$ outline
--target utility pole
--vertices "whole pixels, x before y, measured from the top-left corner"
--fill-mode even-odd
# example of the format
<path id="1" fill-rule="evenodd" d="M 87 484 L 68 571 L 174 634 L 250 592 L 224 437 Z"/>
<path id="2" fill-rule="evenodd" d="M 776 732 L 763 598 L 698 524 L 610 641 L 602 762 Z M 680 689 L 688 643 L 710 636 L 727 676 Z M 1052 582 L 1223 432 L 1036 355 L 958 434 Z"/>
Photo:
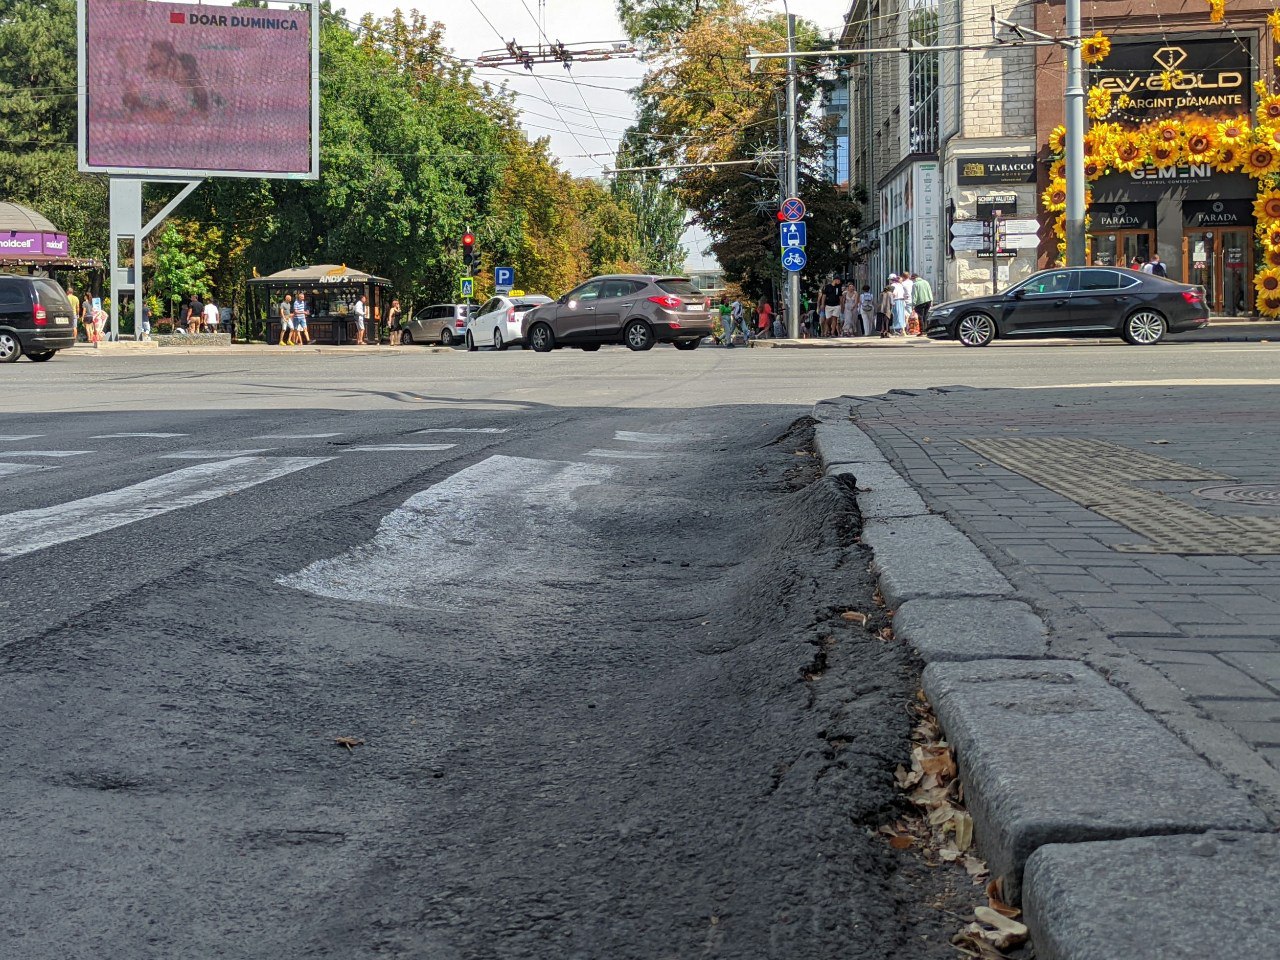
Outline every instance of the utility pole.
<path id="1" fill-rule="evenodd" d="M 788 197 L 797 197 L 799 186 L 799 161 L 797 112 L 798 82 L 796 57 L 788 57 L 786 90 L 787 102 L 787 114 L 786 187 Z M 788 336 L 793 339 L 799 338 L 800 322 L 800 281 L 798 272 L 788 271 L 787 283 L 789 301 L 787 311 Z M 787 32 L 788 54 L 795 53 L 795 16 L 787 12 Z M 1078 4 L 1079 0 L 1071 0 Z"/>
<path id="2" fill-rule="evenodd" d="M 1081 0 L 1066 0 L 1066 36 L 1065 41 L 1067 64 L 1065 135 L 1065 159 L 1066 199 L 1065 228 L 1067 244 L 1067 266 L 1085 266 L 1085 193 L 1084 148 L 1085 94 L 1083 82 L 1081 23 Z"/>

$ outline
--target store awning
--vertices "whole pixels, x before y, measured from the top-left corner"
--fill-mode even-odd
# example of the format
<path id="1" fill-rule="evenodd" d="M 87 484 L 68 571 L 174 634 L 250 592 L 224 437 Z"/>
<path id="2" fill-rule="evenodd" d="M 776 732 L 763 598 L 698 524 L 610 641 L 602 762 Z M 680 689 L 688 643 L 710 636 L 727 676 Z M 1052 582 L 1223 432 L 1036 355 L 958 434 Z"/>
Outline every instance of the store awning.
<path id="1" fill-rule="evenodd" d="M 366 285 L 391 287 L 391 280 L 367 273 L 342 265 L 325 264 L 286 269 L 265 277 L 249 279 L 248 284 L 276 287 L 294 285 L 309 287 L 342 286 L 362 286 Z"/>

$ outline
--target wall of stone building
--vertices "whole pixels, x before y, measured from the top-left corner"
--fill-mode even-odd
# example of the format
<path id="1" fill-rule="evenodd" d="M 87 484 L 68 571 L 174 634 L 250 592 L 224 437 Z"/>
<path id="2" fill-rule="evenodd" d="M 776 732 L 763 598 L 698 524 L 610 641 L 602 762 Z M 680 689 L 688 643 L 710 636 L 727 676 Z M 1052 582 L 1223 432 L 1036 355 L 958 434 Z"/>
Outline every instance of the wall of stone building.
<path id="1" fill-rule="evenodd" d="M 1036 120 L 1037 72 L 1035 68 L 1035 48 L 1012 47 L 1007 49 L 967 51 L 960 55 L 961 74 L 957 93 L 959 114 L 962 119 L 961 136 L 968 138 L 1030 135 L 1034 133 Z M 990 14 L 992 3 L 958 2 L 963 43 L 991 43 Z M 996 16 L 1032 28 L 1036 18 L 1036 5 L 1029 0 L 998 0 L 994 5 Z"/>

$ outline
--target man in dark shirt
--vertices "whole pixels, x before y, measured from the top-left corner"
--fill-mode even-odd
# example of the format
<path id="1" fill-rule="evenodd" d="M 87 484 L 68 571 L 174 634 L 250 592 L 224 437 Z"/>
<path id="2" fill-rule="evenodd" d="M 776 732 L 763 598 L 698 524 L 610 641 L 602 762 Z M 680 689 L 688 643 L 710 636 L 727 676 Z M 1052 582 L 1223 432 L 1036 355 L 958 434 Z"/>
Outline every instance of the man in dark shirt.
<path id="1" fill-rule="evenodd" d="M 820 323 L 820 331 L 823 336 L 837 336 L 840 315 L 841 295 L 841 280 L 833 276 L 822 289 L 819 298 L 818 308 Z"/>
<path id="2" fill-rule="evenodd" d="M 203 313 L 204 305 L 197 295 L 193 295 L 189 304 L 185 318 L 188 335 L 194 335 L 199 331 Z"/>

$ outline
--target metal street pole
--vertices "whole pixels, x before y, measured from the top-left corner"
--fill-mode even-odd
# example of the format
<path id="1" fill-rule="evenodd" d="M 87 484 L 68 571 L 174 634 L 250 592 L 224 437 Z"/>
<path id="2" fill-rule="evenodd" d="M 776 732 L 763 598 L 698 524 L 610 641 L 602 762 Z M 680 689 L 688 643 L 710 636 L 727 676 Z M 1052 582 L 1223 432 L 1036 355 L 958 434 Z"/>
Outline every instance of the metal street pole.
<path id="1" fill-rule="evenodd" d="M 788 197 L 798 197 L 798 175 L 799 161 L 797 111 L 798 85 L 797 60 L 791 56 L 788 60 L 787 85 L 787 132 L 786 183 Z M 788 271 L 788 292 L 789 302 L 787 312 L 788 337 L 798 339 L 800 328 L 800 280 L 798 272 Z M 793 53 L 795 48 L 795 16 L 787 12 L 787 31 L 788 53 Z"/>
<path id="2" fill-rule="evenodd" d="M 1065 141 L 1066 213 L 1067 266 L 1085 266 L 1085 194 L 1084 149 L 1085 97 L 1081 44 L 1081 0 L 1066 0 L 1066 43 L 1067 65 Z"/>

